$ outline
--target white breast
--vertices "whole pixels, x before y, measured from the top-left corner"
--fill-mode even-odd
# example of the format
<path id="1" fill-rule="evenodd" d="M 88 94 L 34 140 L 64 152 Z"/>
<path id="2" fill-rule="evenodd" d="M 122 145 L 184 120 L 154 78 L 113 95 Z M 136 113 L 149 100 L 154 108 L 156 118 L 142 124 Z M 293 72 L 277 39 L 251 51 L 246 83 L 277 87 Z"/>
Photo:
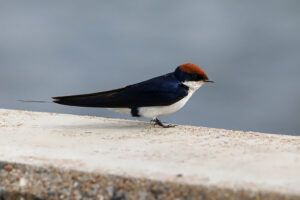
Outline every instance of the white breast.
<path id="1" fill-rule="evenodd" d="M 175 103 L 168 106 L 158 106 L 146 107 L 142 107 L 138 108 L 138 113 L 140 116 L 140 117 L 153 119 L 154 118 L 170 114 L 175 112 L 182 108 L 193 94 L 193 93 L 205 83 L 202 82 L 185 82 L 183 83 L 189 87 L 188 95 L 179 101 Z M 131 109 L 127 108 L 114 108 L 112 109 L 116 111 L 125 114 L 131 114 Z"/>
<path id="2" fill-rule="evenodd" d="M 179 101 L 175 103 L 168 106 L 159 106 L 147 107 L 143 107 L 139 108 L 139 114 L 142 116 L 140 117 L 148 118 L 152 119 L 157 117 L 167 115 L 175 112 L 182 108 L 193 94 L 196 90 L 200 88 L 204 83 L 198 82 L 185 82 L 183 83 L 189 87 L 188 95 Z"/>
<path id="3" fill-rule="evenodd" d="M 167 115 L 175 112 L 182 108 L 188 100 L 192 95 L 191 91 L 188 95 L 179 101 L 175 103 L 168 106 L 159 106 L 147 107 L 143 107 L 139 108 L 139 114 L 141 117 L 148 118 L 152 119 L 157 117 Z"/>

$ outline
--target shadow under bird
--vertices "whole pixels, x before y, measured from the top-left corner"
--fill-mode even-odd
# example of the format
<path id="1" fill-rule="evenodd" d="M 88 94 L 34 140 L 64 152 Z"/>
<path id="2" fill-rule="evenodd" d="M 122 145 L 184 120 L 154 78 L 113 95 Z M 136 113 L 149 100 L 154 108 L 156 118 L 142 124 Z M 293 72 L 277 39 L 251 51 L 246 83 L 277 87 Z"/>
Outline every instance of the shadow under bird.
<path id="1" fill-rule="evenodd" d="M 190 63 L 179 65 L 173 72 L 147 80 L 142 82 L 117 89 L 95 93 L 77 95 L 53 97 L 53 102 L 64 105 L 84 107 L 98 107 L 111 109 L 124 114 L 128 114 L 134 117 L 148 118 L 157 125 L 165 128 L 174 127 L 174 125 L 168 124 L 163 124 L 158 118 L 158 117 L 170 114 L 175 112 L 182 108 L 196 90 L 200 88 L 203 84 L 214 81 L 209 80 L 205 72 L 201 68 L 194 64 Z"/>

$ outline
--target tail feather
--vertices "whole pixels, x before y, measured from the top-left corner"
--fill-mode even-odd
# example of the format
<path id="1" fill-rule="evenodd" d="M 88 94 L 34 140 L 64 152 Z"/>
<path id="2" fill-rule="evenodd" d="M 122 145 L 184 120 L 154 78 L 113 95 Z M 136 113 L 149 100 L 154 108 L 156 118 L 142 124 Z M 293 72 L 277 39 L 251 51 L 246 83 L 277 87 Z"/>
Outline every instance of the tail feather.
<path id="1" fill-rule="evenodd" d="M 23 103 L 50 103 L 52 102 L 40 100 L 16 100 Z"/>
<path id="2" fill-rule="evenodd" d="M 112 107 L 111 102 L 111 97 L 120 92 L 124 90 L 124 88 L 122 88 L 118 89 L 95 93 L 77 95 L 67 96 L 52 97 L 54 103 L 65 105 L 73 106 L 86 107 Z"/>

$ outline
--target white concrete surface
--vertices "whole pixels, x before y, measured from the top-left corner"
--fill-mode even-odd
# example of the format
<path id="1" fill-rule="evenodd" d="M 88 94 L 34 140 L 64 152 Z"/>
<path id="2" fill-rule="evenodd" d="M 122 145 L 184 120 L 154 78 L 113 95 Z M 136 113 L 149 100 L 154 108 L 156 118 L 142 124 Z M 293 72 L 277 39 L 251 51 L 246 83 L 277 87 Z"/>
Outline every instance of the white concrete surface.
<path id="1" fill-rule="evenodd" d="M 62 114 L 32 112 L 0 109 L 0 160 L 17 162 L 43 166 L 48 165 L 79 170 L 135 177 L 142 177 L 159 180 L 166 180 L 190 184 L 199 184 L 207 186 L 216 186 L 224 188 L 241 189 L 248 189 L 256 191 L 272 191 L 289 194 L 300 194 L 300 136 L 275 135 L 252 132 L 246 132 L 186 126 L 180 126 L 171 129 L 155 128 L 151 125 L 143 122 L 85 116 L 78 116 Z"/>

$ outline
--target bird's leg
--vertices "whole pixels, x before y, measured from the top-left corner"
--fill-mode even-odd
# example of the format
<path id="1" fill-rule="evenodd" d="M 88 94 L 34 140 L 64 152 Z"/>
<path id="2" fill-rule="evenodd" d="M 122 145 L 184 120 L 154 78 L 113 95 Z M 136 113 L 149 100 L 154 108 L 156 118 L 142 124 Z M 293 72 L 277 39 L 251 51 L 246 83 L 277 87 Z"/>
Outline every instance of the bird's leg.
<path id="1" fill-rule="evenodd" d="M 162 123 L 158 118 L 154 118 L 150 121 L 155 123 L 154 124 L 154 125 L 158 125 L 164 128 L 169 128 L 174 127 L 177 125 L 167 124 L 167 125 Z"/>

